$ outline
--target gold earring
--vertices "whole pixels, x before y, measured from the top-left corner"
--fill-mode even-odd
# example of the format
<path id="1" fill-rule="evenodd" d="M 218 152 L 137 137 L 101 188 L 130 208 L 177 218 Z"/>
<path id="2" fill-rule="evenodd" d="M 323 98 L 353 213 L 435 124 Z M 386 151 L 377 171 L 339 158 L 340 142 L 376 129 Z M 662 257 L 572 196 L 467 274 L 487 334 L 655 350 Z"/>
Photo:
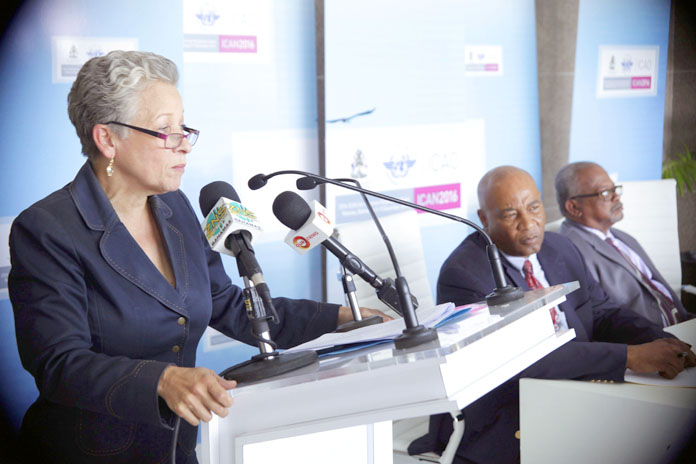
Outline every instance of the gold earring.
<path id="1" fill-rule="evenodd" d="M 106 168 L 106 173 L 108 177 L 111 177 L 112 176 L 114 172 L 113 167 L 115 157 L 112 157 L 109 162 Z"/>

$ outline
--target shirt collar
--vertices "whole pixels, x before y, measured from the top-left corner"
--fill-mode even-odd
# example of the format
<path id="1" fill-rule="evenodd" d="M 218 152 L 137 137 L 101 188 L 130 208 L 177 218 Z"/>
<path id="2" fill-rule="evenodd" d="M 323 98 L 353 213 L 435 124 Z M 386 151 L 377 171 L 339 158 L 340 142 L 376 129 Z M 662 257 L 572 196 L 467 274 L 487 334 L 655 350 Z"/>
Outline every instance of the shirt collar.
<path id="1" fill-rule="evenodd" d="M 578 223 L 577 225 L 588 232 L 589 232 L 595 235 L 604 241 L 608 238 L 614 239 L 615 237 L 613 233 L 609 229 L 607 234 L 604 234 L 601 230 L 597 229 L 587 226 Z"/>
<path id="2" fill-rule="evenodd" d="M 541 269 L 541 266 L 538 260 L 536 252 L 528 257 L 518 256 L 512 256 L 505 253 L 501 250 L 498 252 L 505 257 L 513 267 L 519 271 L 519 272 L 524 273 L 523 268 L 524 263 L 527 259 L 531 262 L 533 271 L 536 275 Z"/>

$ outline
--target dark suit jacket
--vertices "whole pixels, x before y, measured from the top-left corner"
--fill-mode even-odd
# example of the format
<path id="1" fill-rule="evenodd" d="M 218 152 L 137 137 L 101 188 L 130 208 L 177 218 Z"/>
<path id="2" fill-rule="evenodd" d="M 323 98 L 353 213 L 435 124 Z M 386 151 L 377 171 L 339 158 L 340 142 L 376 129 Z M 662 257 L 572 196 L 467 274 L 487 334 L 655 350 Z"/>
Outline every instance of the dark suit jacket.
<path id="1" fill-rule="evenodd" d="M 558 306 L 564 311 L 569 327 L 576 330 L 576 338 L 558 349 L 464 409 L 465 432 L 457 453 L 457 462 L 496 463 L 516 462 L 519 457 L 519 442 L 514 436 L 519 427 L 518 378 L 525 377 L 556 379 L 596 379 L 623 381 L 626 363 L 626 344 L 644 343 L 667 335 L 657 326 L 612 302 L 589 274 L 576 247 L 566 238 L 548 231 L 537 257 L 551 285 L 579 280 L 580 288 L 566 296 L 567 300 Z M 495 287 L 486 253 L 486 241 L 477 233 L 472 233 L 456 248 L 442 266 L 437 285 L 437 303 L 450 302 L 460 305 L 482 301 Z M 414 444 L 410 452 L 422 452 L 429 449 L 442 452 L 452 430 L 450 415 L 440 415 L 432 417 L 429 436 Z M 530 290 L 522 276 L 503 256 L 503 266 L 508 281 L 526 291 Z"/>
<path id="2" fill-rule="evenodd" d="M 571 221 L 566 220 L 562 223 L 559 233 L 569 238 L 576 246 L 580 250 L 589 272 L 611 298 L 619 304 L 626 307 L 662 326 L 661 312 L 647 285 L 636 275 L 634 269 L 615 248 L 599 237 Z M 611 232 L 640 256 L 650 270 L 654 278 L 665 286 L 674 302 L 681 320 L 685 320 L 695 317 L 686 311 L 678 297 L 656 268 L 643 248 L 631 235 L 612 227 Z"/>
<path id="3" fill-rule="evenodd" d="M 41 396 L 25 415 L 21 433 L 52 462 L 166 462 L 172 437 L 173 415 L 155 391 L 161 374 L 167 365 L 194 366 L 197 345 L 207 325 L 254 346 L 240 289 L 231 283 L 222 266 L 220 255 L 210 250 L 191 205 L 180 191 L 150 197 L 149 204 L 164 241 L 176 279 L 176 288 L 172 287 L 143 252 L 118 218 L 87 161 L 72 182 L 19 214 L 12 227 L 10 241 L 12 267 L 9 277 L 9 292 L 14 311 L 18 348 L 23 365 L 34 377 Z M 335 329 L 338 307 L 304 300 L 275 299 L 281 323 L 271 326 L 273 339 L 282 347 L 295 345 Z M 179 439 L 178 462 L 195 462 L 196 429 L 182 421 Z"/>

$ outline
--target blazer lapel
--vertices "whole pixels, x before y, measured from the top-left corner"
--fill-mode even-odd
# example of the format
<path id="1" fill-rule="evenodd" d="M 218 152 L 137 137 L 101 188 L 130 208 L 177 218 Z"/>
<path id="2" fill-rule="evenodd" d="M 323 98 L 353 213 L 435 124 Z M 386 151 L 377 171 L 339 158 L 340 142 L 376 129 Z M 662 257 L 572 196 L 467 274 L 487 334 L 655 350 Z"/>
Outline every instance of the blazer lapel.
<path id="1" fill-rule="evenodd" d="M 174 225 L 169 222 L 172 212 L 168 205 L 157 196 L 150 197 L 150 205 L 152 209 L 155 220 L 164 240 L 166 248 L 175 277 L 176 283 L 176 288 L 182 298 L 186 298 L 189 288 L 189 281 L 186 263 L 186 254 L 183 237 L 181 233 Z"/>
<path id="2" fill-rule="evenodd" d="M 675 295 L 671 294 L 671 289 L 659 272 L 654 266 L 638 242 L 631 236 L 619 230 L 611 228 L 611 230 L 614 235 L 625 244 L 639 256 L 650 271 L 652 275 L 652 279 L 659 281 L 670 291 L 670 296 L 674 301 Z M 636 270 L 632 266 L 628 266 L 633 275 L 637 277 L 637 280 L 644 289 L 649 293 L 653 293 L 655 291 L 646 283 L 645 279 L 636 276 Z M 625 258 L 623 261 L 626 262 Z"/>
<path id="3" fill-rule="evenodd" d="M 652 264 L 652 262 L 638 242 L 634 238 L 627 234 L 617 229 L 612 228 L 611 231 L 616 237 L 624 243 L 639 256 L 652 273 L 653 277 L 660 276 L 659 272 Z"/>
<path id="4" fill-rule="evenodd" d="M 574 224 L 570 221 L 566 220 L 565 223 L 568 223 L 568 226 L 573 227 L 574 231 L 582 236 L 586 242 L 596 250 L 596 252 L 623 268 L 632 275 L 635 275 L 635 270 L 617 250 L 611 245 L 594 234 Z"/>
<path id="5" fill-rule="evenodd" d="M 88 160 L 80 171 L 71 185 L 70 190 L 76 205 L 87 225 L 90 229 L 103 231 L 99 248 L 106 263 L 127 280 L 172 310 L 183 315 L 188 315 L 182 296 L 172 287 L 147 256 L 130 234 L 118 217 L 92 170 Z M 177 281 L 187 282 L 184 271 L 181 267 L 183 250 L 180 237 L 174 238 L 175 233 L 171 232 L 164 233 L 169 228 L 164 226 L 163 236 L 168 250 L 178 250 L 175 257 L 170 256 Z M 159 207 L 152 212 L 161 211 Z M 161 214 L 154 213 L 156 218 Z"/>
<path id="6" fill-rule="evenodd" d="M 506 276 L 507 279 L 512 282 L 513 285 L 519 287 L 525 291 L 529 291 L 530 289 L 526 281 L 522 275 L 505 257 L 501 255 L 501 259 Z"/>
<path id="7" fill-rule="evenodd" d="M 546 279 L 550 285 L 558 285 L 578 280 L 570 272 L 562 256 L 554 249 L 544 244 L 541 249 L 537 254 L 537 258 L 544 272 Z M 587 328 L 577 313 L 574 306 L 569 300 L 573 300 L 573 296 L 557 306 L 564 312 L 569 327 L 576 330 L 576 340 L 589 340 L 588 331 L 591 333 L 591 321 Z"/>

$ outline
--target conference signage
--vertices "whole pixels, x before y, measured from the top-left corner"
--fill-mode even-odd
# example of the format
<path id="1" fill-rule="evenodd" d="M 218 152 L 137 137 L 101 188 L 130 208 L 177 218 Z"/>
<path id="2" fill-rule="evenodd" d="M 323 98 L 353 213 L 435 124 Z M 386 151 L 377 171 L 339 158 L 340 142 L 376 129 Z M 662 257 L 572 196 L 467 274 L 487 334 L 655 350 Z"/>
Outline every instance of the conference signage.
<path id="1" fill-rule="evenodd" d="M 464 47 L 464 63 L 466 76 L 503 76 L 503 51 L 502 46 L 492 46 L 471 45 Z"/>
<path id="2" fill-rule="evenodd" d="M 599 46 L 599 52 L 597 86 L 597 98 L 657 96 L 658 63 L 659 46 L 606 46 Z"/>
<path id="3" fill-rule="evenodd" d="M 105 55 L 114 50 L 138 50 L 138 38 L 117 38 L 101 37 L 97 38 L 77 36 L 52 36 L 52 83 L 72 83 L 76 77 L 79 70 L 86 61 L 92 58 Z"/>
<path id="4" fill-rule="evenodd" d="M 273 43 L 271 21 L 273 16 L 272 3 L 268 0 L 256 0 L 252 2 L 244 0 L 207 1 L 193 0 L 184 0 L 183 4 L 184 62 L 237 63 L 271 63 Z"/>
<path id="5" fill-rule="evenodd" d="M 351 177 L 359 180 L 363 187 L 435 210 L 446 210 L 450 213 L 465 216 L 476 204 L 475 187 L 485 168 L 485 133 L 483 120 L 475 119 L 459 123 L 371 127 L 351 127 L 330 125 L 327 129 L 327 174 L 331 177 Z M 337 189 L 327 189 L 327 203 L 334 207 L 336 223 L 344 223 L 369 220 L 361 195 Z M 405 211 L 403 206 L 371 197 L 372 206 L 380 217 Z M 421 225 L 433 225 L 442 223 L 443 219 L 422 213 L 419 218 Z"/>

